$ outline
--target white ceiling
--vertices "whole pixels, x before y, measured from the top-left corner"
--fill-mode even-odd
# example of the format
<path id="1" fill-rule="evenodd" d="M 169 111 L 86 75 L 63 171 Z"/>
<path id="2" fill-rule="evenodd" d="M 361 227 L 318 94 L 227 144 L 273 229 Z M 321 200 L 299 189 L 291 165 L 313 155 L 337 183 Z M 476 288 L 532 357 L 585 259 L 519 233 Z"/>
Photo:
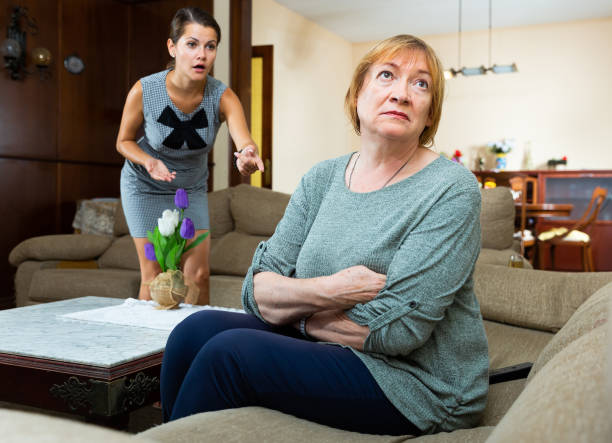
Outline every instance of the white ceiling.
<path id="1" fill-rule="evenodd" d="M 418 35 L 427 35 L 457 32 L 459 16 L 459 0 L 275 0 L 281 4 L 351 42 L 362 42 L 382 39 L 392 35 L 404 33 Z M 612 17 L 612 0 L 492 0 L 492 28 L 511 27 L 607 17 Z M 489 0 L 462 0 L 462 31 L 469 31 L 487 29 L 489 21 Z"/>

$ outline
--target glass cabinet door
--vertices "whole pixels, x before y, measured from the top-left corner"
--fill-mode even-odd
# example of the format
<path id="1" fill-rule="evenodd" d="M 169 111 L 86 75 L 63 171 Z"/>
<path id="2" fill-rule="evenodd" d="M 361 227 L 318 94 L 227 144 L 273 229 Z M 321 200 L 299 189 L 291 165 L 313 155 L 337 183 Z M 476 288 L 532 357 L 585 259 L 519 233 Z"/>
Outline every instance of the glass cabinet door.
<path id="1" fill-rule="evenodd" d="M 606 200 L 603 204 L 599 213 L 598 220 L 612 220 L 612 203 L 610 203 L 612 191 L 612 175 L 607 174 L 600 176 L 596 174 L 588 174 L 588 176 L 579 174 L 571 175 L 552 175 L 542 174 L 542 179 L 544 182 L 545 193 L 541 197 L 543 203 L 574 204 L 570 219 L 575 220 L 579 219 L 585 212 L 589 204 L 594 188 L 598 186 L 608 189 L 608 196 Z"/>

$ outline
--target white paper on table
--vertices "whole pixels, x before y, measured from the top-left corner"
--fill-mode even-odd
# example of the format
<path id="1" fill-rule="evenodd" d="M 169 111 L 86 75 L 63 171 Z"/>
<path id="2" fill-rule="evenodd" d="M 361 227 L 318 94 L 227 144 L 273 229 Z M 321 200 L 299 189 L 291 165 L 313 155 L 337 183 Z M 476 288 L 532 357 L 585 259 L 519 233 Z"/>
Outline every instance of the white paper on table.
<path id="1" fill-rule="evenodd" d="M 62 319 L 70 319 L 90 322 L 122 325 L 149 328 L 170 331 L 179 323 L 193 313 L 205 310 L 216 310 L 241 313 L 245 310 L 205 305 L 203 306 L 184 304 L 180 304 L 178 309 L 164 310 L 156 309 L 157 303 L 153 301 L 139 300 L 128 298 L 122 304 L 113 306 L 82 311 L 65 314 L 57 316 Z"/>

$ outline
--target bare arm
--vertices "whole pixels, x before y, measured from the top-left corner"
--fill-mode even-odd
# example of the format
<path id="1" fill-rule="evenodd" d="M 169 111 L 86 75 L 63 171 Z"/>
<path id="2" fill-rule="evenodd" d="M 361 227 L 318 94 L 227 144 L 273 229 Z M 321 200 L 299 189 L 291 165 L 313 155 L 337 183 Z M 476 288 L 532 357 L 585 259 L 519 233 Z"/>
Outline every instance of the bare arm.
<path id="1" fill-rule="evenodd" d="M 364 266 L 354 266 L 329 276 L 306 279 L 298 279 L 284 276 L 271 272 L 262 272 L 255 275 L 253 280 L 254 286 L 254 296 L 261 314 L 265 320 L 272 324 L 278 325 L 291 324 L 302 318 L 323 311 L 348 309 L 359 303 L 365 303 L 374 298 L 384 286 L 386 281 L 386 276 L 377 273 Z"/>
<path id="2" fill-rule="evenodd" d="M 162 181 L 171 181 L 175 178 L 176 172 L 169 172 L 165 165 L 161 161 L 150 156 L 141 149 L 136 142 L 137 133 L 144 120 L 143 113 L 142 84 L 138 81 L 129 92 L 125 103 L 116 144 L 117 151 L 123 156 L 134 163 L 142 165 L 146 168 L 152 178 Z"/>
<path id="3" fill-rule="evenodd" d="M 222 95 L 220 102 L 220 110 L 221 118 L 226 120 L 230 134 L 238 151 L 245 150 L 241 153 L 236 153 L 238 169 L 242 175 L 248 175 L 257 170 L 263 171 L 264 167 L 263 162 L 259 156 L 258 149 L 250 134 L 247 124 L 243 108 L 236 94 L 228 87 Z"/>

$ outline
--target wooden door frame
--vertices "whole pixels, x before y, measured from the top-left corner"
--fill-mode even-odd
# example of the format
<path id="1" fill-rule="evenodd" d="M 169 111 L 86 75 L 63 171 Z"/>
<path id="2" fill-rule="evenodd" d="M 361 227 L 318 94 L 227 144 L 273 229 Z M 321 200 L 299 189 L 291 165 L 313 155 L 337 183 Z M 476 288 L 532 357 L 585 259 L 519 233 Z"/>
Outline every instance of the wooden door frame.
<path id="1" fill-rule="evenodd" d="M 258 57 L 262 58 L 263 64 L 262 106 L 262 142 L 260 148 L 260 155 L 263 161 L 269 160 L 267 168 L 269 171 L 263 172 L 271 178 L 267 182 L 265 178 L 267 176 L 262 177 L 262 187 L 272 189 L 272 166 L 273 112 L 273 45 L 260 45 L 252 47 L 252 57 Z"/>
<path id="2" fill-rule="evenodd" d="M 230 86 L 238 97 L 243 107 L 248 126 L 250 127 L 251 81 L 251 64 L 252 0 L 230 0 Z M 234 157 L 233 153 L 236 149 L 230 135 L 228 150 L 228 183 L 230 187 L 243 183 L 250 183 L 250 176 L 242 177 L 234 166 Z"/>

